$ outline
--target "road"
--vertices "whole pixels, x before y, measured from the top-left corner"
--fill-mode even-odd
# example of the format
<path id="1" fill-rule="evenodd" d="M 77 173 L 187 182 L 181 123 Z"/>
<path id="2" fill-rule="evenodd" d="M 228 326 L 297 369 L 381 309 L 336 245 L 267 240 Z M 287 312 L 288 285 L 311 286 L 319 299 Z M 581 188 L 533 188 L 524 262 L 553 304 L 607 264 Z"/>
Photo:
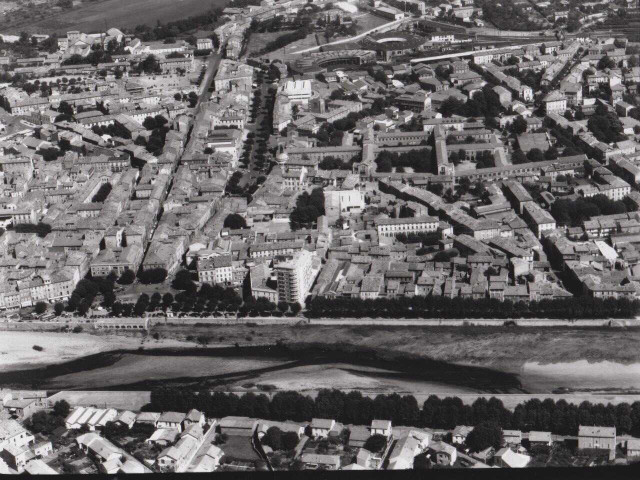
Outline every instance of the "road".
<path id="1" fill-rule="evenodd" d="M 208 58 L 208 63 L 207 70 L 203 79 L 202 83 L 200 87 L 201 92 L 200 93 L 198 102 L 196 105 L 196 109 L 200 109 L 200 104 L 208 102 L 211 96 L 210 86 L 213 81 L 222 57 L 217 53 L 212 53 Z"/>
<path id="2" fill-rule="evenodd" d="M 345 38 L 314 47 L 312 47 L 295 52 L 290 52 L 293 54 L 302 54 L 312 52 L 328 46 L 336 45 L 356 41 L 372 33 L 378 32 L 397 27 L 401 25 L 410 21 L 414 21 L 414 18 L 404 18 L 406 19 L 396 20 L 373 28 L 355 36 Z"/>

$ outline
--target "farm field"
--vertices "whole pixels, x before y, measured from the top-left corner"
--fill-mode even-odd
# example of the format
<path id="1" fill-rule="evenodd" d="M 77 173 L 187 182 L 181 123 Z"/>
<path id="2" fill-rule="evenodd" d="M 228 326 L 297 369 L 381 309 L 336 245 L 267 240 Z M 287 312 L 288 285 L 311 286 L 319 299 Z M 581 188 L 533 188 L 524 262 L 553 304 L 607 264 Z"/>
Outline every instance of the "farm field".
<path id="1" fill-rule="evenodd" d="M 11 26 L 9 32 L 15 33 L 25 29 L 30 31 L 44 33 L 64 33 L 70 30 L 77 30 L 88 33 L 102 31 L 106 28 L 130 28 L 140 24 L 155 25 L 157 21 L 164 22 L 176 20 L 207 11 L 212 8 L 224 7 L 226 0 L 105 0 L 98 2 L 90 3 L 66 12 L 49 15 L 39 20 L 27 19 L 23 22 Z"/>

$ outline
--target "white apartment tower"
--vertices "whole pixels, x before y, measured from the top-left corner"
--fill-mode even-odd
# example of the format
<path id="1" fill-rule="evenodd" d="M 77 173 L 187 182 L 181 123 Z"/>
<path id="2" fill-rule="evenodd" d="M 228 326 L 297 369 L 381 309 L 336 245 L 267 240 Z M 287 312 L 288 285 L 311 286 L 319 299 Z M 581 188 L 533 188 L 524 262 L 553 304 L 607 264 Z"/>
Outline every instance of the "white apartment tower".
<path id="1" fill-rule="evenodd" d="M 278 264 L 275 268 L 277 275 L 277 279 L 278 301 L 283 301 L 289 303 L 298 303 L 304 308 L 306 298 L 315 279 L 315 272 L 313 266 L 313 260 L 314 254 L 306 250 L 301 250 L 295 254 L 291 260 Z"/>

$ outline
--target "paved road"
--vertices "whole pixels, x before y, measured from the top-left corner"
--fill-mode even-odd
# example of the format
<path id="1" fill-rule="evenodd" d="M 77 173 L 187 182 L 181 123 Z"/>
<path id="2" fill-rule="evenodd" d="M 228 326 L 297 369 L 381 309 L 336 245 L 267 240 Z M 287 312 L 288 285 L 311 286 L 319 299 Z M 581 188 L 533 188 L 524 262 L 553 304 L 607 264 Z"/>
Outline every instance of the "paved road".
<path id="1" fill-rule="evenodd" d="M 416 20 L 413 18 L 408 18 L 406 19 L 396 20 L 373 28 L 362 33 L 354 36 L 338 40 L 314 47 L 309 48 L 294 52 L 291 52 L 291 54 L 300 54 L 312 52 L 324 47 L 346 43 L 356 41 L 370 34 L 388 29 L 394 28 L 410 21 Z"/>
<path id="2" fill-rule="evenodd" d="M 217 53 L 212 53 L 208 58 L 208 64 L 207 69 L 200 88 L 201 92 L 196 108 L 199 108 L 200 104 L 208 102 L 212 94 L 209 90 L 213 81 L 219 65 L 221 60 L 221 55 Z"/>

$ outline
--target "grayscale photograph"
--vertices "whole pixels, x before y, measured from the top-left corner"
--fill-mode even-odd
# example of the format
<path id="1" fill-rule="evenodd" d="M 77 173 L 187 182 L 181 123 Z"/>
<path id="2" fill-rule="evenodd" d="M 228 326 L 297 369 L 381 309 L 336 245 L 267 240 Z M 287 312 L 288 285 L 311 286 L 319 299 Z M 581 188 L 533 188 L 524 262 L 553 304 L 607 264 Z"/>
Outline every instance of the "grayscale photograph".
<path id="1" fill-rule="evenodd" d="M 640 0 L 15 0 L 0 0 L 0 474 L 120 477 L 136 474 L 166 478 L 364 479 L 599 479 L 640 478 Z"/>

